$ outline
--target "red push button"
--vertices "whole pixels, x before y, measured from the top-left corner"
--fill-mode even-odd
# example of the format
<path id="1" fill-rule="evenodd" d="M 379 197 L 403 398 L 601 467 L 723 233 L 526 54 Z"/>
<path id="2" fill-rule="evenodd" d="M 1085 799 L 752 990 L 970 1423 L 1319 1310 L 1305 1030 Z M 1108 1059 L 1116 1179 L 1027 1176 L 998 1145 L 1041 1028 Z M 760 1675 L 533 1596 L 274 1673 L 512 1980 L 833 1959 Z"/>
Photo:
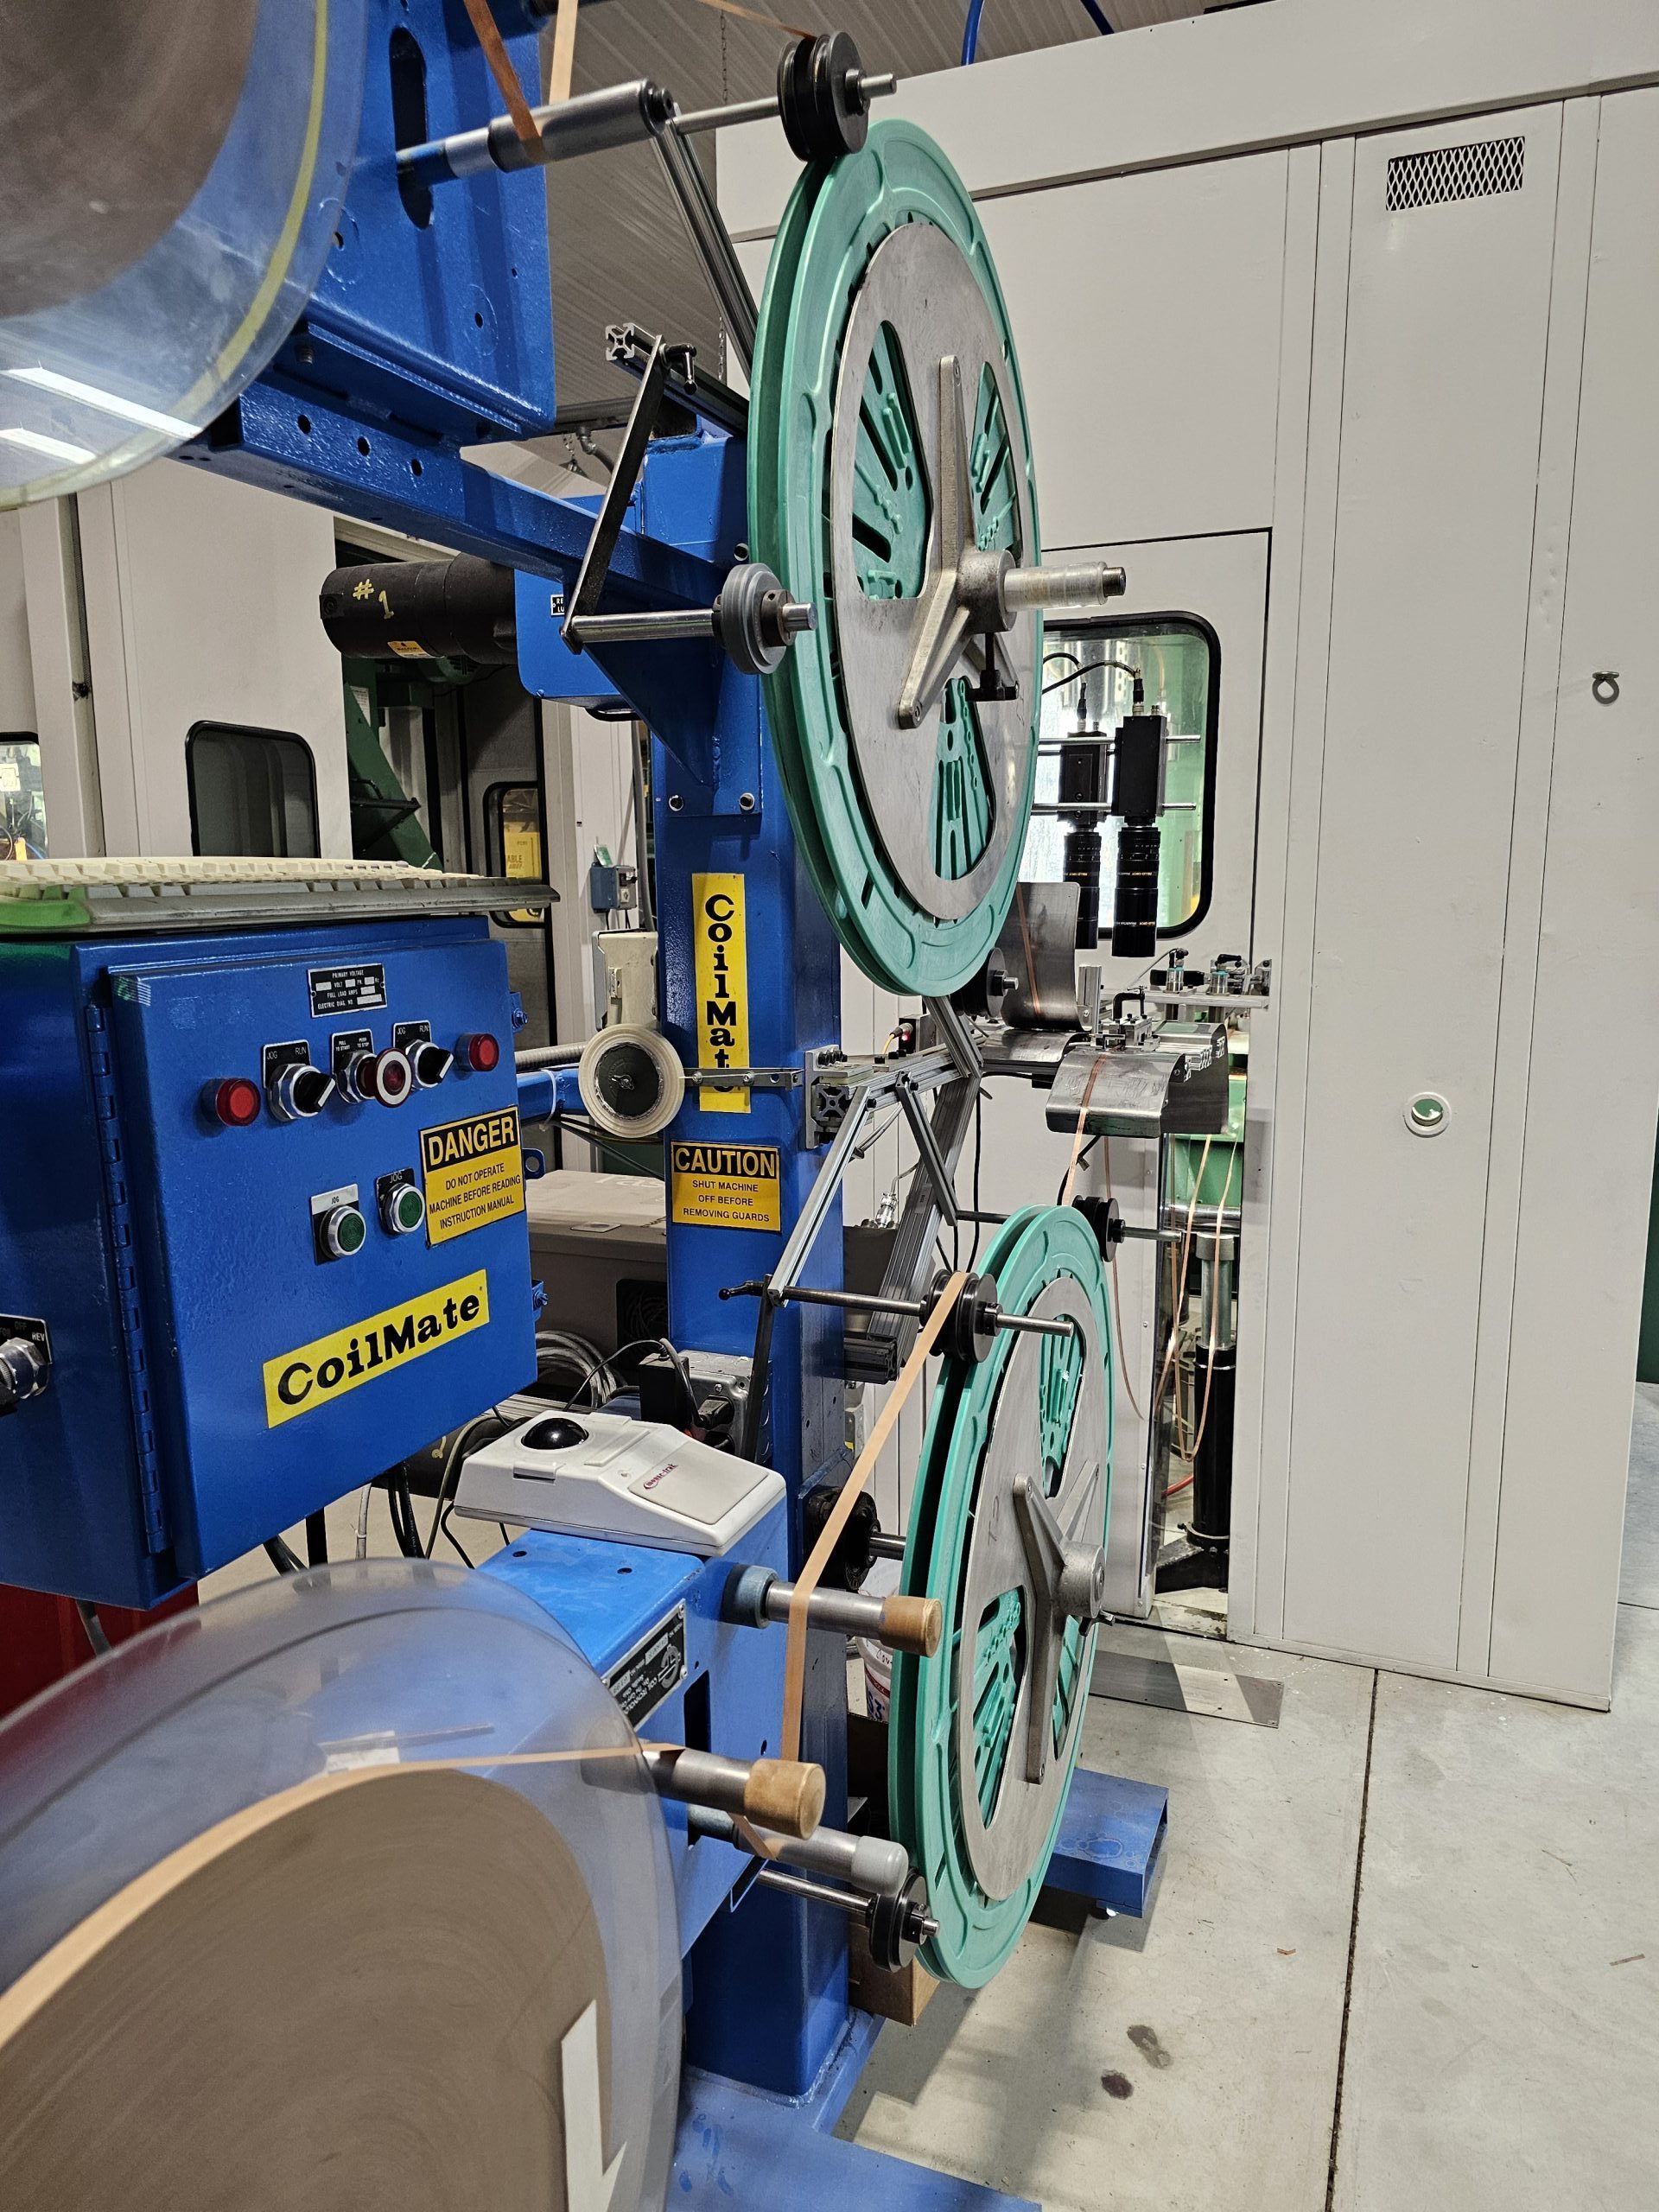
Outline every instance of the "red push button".
<path id="1" fill-rule="evenodd" d="M 470 1068 L 478 1072 L 487 1072 L 495 1069 L 500 1061 L 500 1046 L 496 1038 L 489 1033 L 474 1033 L 464 1036 L 458 1040 L 458 1053 Z"/>
<path id="2" fill-rule="evenodd" d="M 362 1097 L 392 1108 L 405 1102 L 414 1089 L 414 1075 L 408 1056 L 399 1049 L 390 1049 L 359 1061 L 353 1069 L 356 1085 Z"/>
<path id="3" fill-rule="evenodd" d="M 209 1112 L 221 1123 L 230 1128 L 246 1128 L 259 1119 L 264 1103 L 259 1085 L 249 1077 L 226 1077 L 207 1086 L 203 1100 Z"/>

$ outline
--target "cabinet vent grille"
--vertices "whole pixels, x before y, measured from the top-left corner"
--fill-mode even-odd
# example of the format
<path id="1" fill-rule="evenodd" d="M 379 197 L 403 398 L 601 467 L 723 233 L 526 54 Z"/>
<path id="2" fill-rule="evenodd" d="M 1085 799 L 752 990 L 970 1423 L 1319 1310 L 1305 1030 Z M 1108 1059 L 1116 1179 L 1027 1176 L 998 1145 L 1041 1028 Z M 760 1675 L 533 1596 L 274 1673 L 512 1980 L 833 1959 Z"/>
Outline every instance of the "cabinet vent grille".
<path id="1" fill-rule="evenodd" d="M 1440 148 L 1389 160 L 1386 205 L 1389 213 L 1521 190 L 1524 181 L 1525 137 L 1517 136 L 1490 141 Z"/>

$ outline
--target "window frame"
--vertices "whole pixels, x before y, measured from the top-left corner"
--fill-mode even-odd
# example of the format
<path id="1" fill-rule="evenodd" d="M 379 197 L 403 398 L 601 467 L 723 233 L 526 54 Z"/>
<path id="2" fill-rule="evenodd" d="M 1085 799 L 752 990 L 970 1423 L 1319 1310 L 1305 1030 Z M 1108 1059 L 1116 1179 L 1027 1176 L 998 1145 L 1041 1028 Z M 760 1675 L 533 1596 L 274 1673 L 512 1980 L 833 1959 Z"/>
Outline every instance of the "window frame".
<path id="1" fill-rule="evenodd" d="M 308 741 L 298 732 L 263 726 L 240 724 L 204 716 L 192 724 L 186 734 L 185 754 L 192 850 L 197 857 L 267 857 L 260 855 L 202 855 L 200 843 L 200 831 L 196 773 L 196 745 L 202 736 L 251 737 L 297 747 L 305 762 L 310 816 L 316 853 L 309 855 L 279 855 L 268 857 L 321 858 L 322 835 L 315 753 Z"/>
<path id="2" fill-rule="evenodd" d="M 1208 649 L 1210 678 L 1206 693 L 1205 740 L 1205 771 L 1200 819 L 1199 887 L 1198 901 L 1190 916 L 1179 924 L 1156 929 L 1160 942 L 1184 938 L 1198 929 L 1206 918 L 1213 898 L 1215 868 L 1215 823 L 1219 701 L 1223 658 L 1220 639 L 1214 626 L 1203 616 L 1185 609 L 1166 609 L 1141 613 L 1077 618 L 1044 625 L 1044 653 L 1052 640 L 1078 638 L 1122 639 L 1158 629 L 1186 629 L 1201 636 Z M 1110 927 L 1107 923 L 1099 930 L 1096 946 L 1109 945 Z M 1103 893 L 1105 888 L 1106 850 L 1103 841 Z"/>

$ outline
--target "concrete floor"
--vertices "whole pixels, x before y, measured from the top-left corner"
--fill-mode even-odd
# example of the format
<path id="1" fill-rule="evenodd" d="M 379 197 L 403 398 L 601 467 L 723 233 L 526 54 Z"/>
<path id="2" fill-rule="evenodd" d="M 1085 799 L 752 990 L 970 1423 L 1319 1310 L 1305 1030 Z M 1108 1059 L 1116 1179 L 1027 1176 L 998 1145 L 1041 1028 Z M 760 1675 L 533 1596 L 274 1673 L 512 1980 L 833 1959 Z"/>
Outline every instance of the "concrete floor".
<path id="1" fill-rule="evenodd" d="M 1605 1715 L 1149 1630 L 1109 1630 L 1120 1649 L 1281 1680 L 1285 1699 L 1277 1730 L 1096 1699 L 1086 1724 L 1085 1763 L 1167 1785 L 1172 1803 L 1168 1854 L 1150 1922 L 1087 1920 L 1063 1902 L 1030 1927 L 1009 1967 L 981 1993 L 941 1989 L 915 2030 L 887 2029 L 840 2128 L 873 2146 L 1039 2200 L 1048 2212 L 1643 2212 L 1659 2205 L 1659 1389 L 1638 1391 L 1612 1711 Z M 356 1497 L 327 1516 L 333 1556 L 353 1554 Z M 210 1579 L 205 1596 L 270 1573 L 262 1553 Z M 474 1560 L 499 1544 L 493 1526 L 456 1523 Z M 370 1549 L 393 1549 L 383 1500 L 375 1496 Z"/>
<path id="2" fill-rule="evenodd" d="M 1659 1389 L 1643 1389 L 1637 1408 L 1612 1713 L 1601 1715 L 1401 1676 L 1140 1630 L 1116 1630 L 1122 1647 L 1280 1679 L 1286 1688 L 1278 1731 L 1096 1700 L 1084 1745 L 1085 1763 L 1167 1784 L 1171 1801 L 1168 1856 L 1151 1921 L 1033 1925 L 1005 1973 L 977 1995 L 942 1990 L 914 2031 L 887 2030 L 842 2126 L 861 2142 L 1035 2199 L 1057 2212 L 1647 2212 L 1659 2202 Z"/>

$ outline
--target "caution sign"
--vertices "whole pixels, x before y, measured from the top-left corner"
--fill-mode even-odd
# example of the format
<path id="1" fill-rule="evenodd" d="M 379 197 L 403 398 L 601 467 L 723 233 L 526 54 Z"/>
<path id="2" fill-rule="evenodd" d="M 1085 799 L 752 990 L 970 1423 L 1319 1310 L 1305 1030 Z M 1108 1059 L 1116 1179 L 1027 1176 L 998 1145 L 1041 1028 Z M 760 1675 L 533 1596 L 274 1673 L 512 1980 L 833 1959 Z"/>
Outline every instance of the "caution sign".
<path id="1" fill-rule="evenodd" d="M 420 1134 L 421 1164 L 429 1244 L 436 1246 L 524 1210 L 523 1171 L 518 1109 L 512 1108 L 423 1129 Z"/>
<path id="2" fill-rule="evenodd" d="M 695 972 L 697 996 L 698 1066 L 702 1069 L 747 1068 L 749 1062 L 747 934 L 744 880 L 741 874 L 693 874 Z M 751 1098 L 746 1087 L 722 1090 L 702 1085 L 696 1100 L 702 1111 L 748 1114 Z"/>
<path id="3" fill-rule="evenodd" d="M 480 1270 L 264 1363 L 263 1377 L 268 1428 L 334 1402 L 349 1392 L 489 1323 L 487 1276 Z"/>
<path id="4" fill-rule="evenodd" d="M 676 1224 L 775 1230 L 781 1227 L 779 1151 L 776 1147 L 677 1141 L 670 1145 L 671 1219 Z"/>

